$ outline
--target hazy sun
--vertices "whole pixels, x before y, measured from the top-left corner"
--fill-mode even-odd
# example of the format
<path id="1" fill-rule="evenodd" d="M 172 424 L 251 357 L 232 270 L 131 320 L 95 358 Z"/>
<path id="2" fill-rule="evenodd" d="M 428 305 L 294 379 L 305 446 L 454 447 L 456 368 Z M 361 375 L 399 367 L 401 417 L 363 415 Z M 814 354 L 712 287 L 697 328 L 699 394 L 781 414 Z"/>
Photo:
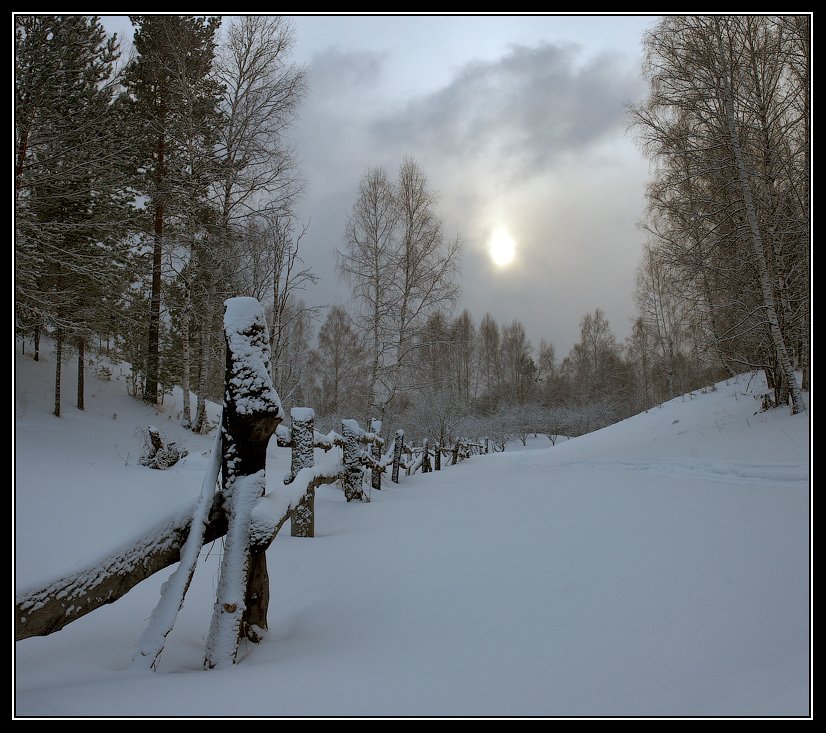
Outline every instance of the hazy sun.
<path id="1" fill-rule="evenodd" d="M 500 228 L 493 231 L 490 237 L 488 245 L 490 256 L 494 263 L 499 267 L 503 267 L 511 263 L 514 258 L 515 250 L 515 242 L 511 236 L 503 229 Z"/>

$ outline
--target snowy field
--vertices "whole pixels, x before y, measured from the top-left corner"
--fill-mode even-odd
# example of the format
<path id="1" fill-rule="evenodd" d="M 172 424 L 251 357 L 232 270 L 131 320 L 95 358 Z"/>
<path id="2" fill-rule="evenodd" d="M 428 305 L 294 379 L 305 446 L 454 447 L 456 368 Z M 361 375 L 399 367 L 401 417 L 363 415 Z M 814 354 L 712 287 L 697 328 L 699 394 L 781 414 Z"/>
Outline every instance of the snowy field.
<path id="1" fill-rule="evenodd" d="M 220 542 L 204 549 L 189 595 L 155 674 L 128 670 L 135 643 L 172 567 L 141 584 L 116 603 L 98 610 L 50 636 L 23 640 L 15 645 L 15 711 L 18 716 L 420 715 L 521 716 L 805 716 L 809 714 L 809 415 L 791 417 L 785 409 L 757 415 L 760 380 L 742 377 L 670 402 L 598 432 L 543 449 L 479 456 L 435 474 L 411 476 L 372 494 L 371 504 L 346 504 L 340 490 L 326 485 L 317 492 L 316 539 L 292 539 L 286 526 L 267 553 L 271 580 L 270 631 L 261 645 L 242 647 L 239 666 L 204 672 L 202 664 L 221 551 Z M 85 414 L 73 408 L 74 368 L 64 370 L 64 418 L 51 417 L 53 362 L 49 354 L 43 363 L 17 358 L 16 393 L 15 569 L 18 592 L 65 573 L 196 498 L 212 437 L 196 437 L 177 427 L 178 402 L 156 411 L 128 397 L 123 381 L 88 378 Z M 140 442 L 134 431 L 153 423 L 190 452 L 184 461 L 164 473 L 137 465 Z M 290 453 L 272 444 L 267 482 L 274 487 L 288 470 Z"/>

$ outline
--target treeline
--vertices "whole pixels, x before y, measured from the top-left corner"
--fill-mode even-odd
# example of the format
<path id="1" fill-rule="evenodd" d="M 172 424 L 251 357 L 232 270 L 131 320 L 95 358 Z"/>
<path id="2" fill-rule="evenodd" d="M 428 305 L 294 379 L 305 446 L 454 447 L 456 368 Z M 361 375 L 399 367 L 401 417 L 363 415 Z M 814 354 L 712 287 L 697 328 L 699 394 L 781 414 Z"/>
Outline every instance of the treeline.
<path id="1" fill-rule="evenodd" d="M 37 344 L 41 332 L 53 334 L 57 344 L 55 414 L 60 414 L 60 363 L 67 345 L 77 351 L 80 365 L 93 338 L 132 365 L 131 392 L 149 402 L 159 402 L 178 383 L 185 393 L 183 421 L 197 431 L 206 429 L 205 398 L 221 399 L 223 300 L 249 294 L 264 302 L 271 332 L 273 381 L 286 404 L 314 406 L 320 424 L 376 417 L 439 442 L 486 435 L 501 443 L 536 432 L 554 436 L 586 433 L 731 373 L 764 368 L 777 403 L 804 409 L 801 388 L 807 388 L 810 344 L 810 32 L 808 16 L 667 16 L 644 39 L 649 97 L 630 111 L 634 130 L 654 164 L 644 225 L 648 235 L 635 286 L 638 312 L 628 339 L 619 343 L 599 308 L 581 317 L 579 342 L 561 360 L 550 343 L 531 344 L 521 322 L 499 323 L 489 312 L 477 323 L 467 310 L 458 315 L 460 241 L 444 231 L 435 192 L 416 160 L 407 157 L 393 174 L 376 167 L 364 172 L 337 254 L 338 272 L 352 290 L 348 305 L 311 310 L 296 296 L 316 279 L 299 258 L 304 229 L 293 215 L 302 184 L 284 136 L 304 92 L 304 72 L 291 62 L 292 30 L 282 17 L 237 17 L 220 30 L 218 17 L 134 16 L 134 55 L 126 60 L 95 17 L 16 16 L 15 96 L 16 330 Z"/>
<path id="2" fill-rule="evenodd" d="M 223 299 L 235 295 L 253 295 L 268 303 L 273 328 L 272 350 L 278 373 L 290 378 L 290 342 L 294 331 L 307 327 L 307 315 L 293 293 L 313 277 L 301 264 L 299 250 L 301 227 L 293 220 L 294 203 L 302 185 L 284 136 L 304 91 L 304 72 L 292 63 L 293 30 L 283 17 L 235 17 L 219 32 L 221 18 L 165 15 L 130 16 L 134 29 L 134 52 L 129 59 L 122 58 L 117 37 L 109 36 L 96 17 L 18 14 L 15 18 L 15 267 L 16 330 L 34 340 L 35 356 L 44 330 L 56 339 L 55 414 L 60 415 L 60 368 L 67 344 L 76 349 L 82 367 L 87 344 L 98 338 L 133 365 L 131 390 L 149 403 L 160 402 L 175 383 L 184 387 L 185 422 L 197 430 L 205 429 L 204 397 L 220 397 L 223 342 L 220 332 Z M 197 395 L 195 414 L 190 415 L 189 389 Z M 82 408 L 82 379 L 78 386 L 78 406 Z"/>
<path id="3" fill-rule="evenodd" d="M 410 351 L 415 354 L 414 367 L 407 371 L 407 379 L 394 382 L 394 395 L 381 406 L 371 405 L 371 368 L 374 358 L 357 318 L 341 307 L 331 308 L 320 330 L 316 347 L 308 352 L 306 379 L 300 387 L 300 397 L 315 408 L 319 424 L 333 427 L 344 416 L 381 415 L 386 426 L 403 425 L 414 437 L 449 444 L 461 437 L 487 436 L 502 448 L 506 442 L 536 433 L 548 435 L 553 442 L 560 436 L 575 436 L 596 430 L 686 391 L 703 386 L 719 375 L 719 368 L 702 357 L 699 348 L 670 360 L 640 351 L 637 330 L 624 342 L 618 341 L 601 309 L 585 314 L 580 321 L 580 338 L 567 355 L 558 360 L 553 346 L 543 339 L 535 348 L 519 320 L 501 324 L 488 312 L 478 324 L 466 309 L 453 319 L 441 308 L 431 313 L 411 337 Z"/>

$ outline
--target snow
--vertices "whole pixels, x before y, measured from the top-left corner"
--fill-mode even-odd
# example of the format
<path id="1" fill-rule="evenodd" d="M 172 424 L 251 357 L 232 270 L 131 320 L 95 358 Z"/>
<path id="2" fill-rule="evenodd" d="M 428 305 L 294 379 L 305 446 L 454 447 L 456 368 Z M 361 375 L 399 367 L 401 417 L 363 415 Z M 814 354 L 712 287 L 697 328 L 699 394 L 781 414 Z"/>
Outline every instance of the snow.
<path id="1" fill-rule="evenodd" d="M 129 669 L 135 644 L 173 568 L 157 574 L 121 598 L 47 637 L 28 638 L 16 644 L 15 711 L 18 716 L 121 715 L 276 715 L 807 716 L 810 704 L 809 415 L 790 416 L 785 409 L 756 414 L 761 384 L 744 376 L 670 402 L 611 427 L 549 448 L 478 456 L 429 474 L 406 477 L 372 494 L 372 503 L 346 502 L 340 489 L 323 485 L 316 490 L 316 538 L 293 538 L 282 529 L 267 554 L 271 588 L 269 631 L 260 645 L 241 645 L 238 665 L 205 673 L 202 664 L 222 551 L 220 542 L 203 550 L 187 597 L 155 673 L 137 675 Z M 191 512 L 209 462 L 210 437 L 194 436 L 175 425 L 180 394 L 157 411 L 126 396 L 123 382 L 89 379 L 86 413 L 75 411 L 67 391 L 62 419 L 50 416 L 52 364 L 19 357 L 16 379 L 16 579 L 18 591 L 74 569 L 83 557 L 98 556 L 174 512 Z M 289 467 L 290 453 L 272 441 L 268 453 L 267 496 L 251 510 L 251 525 L 271 523 L 302 490 L 304 471 L 287 487 L 279 480 Z M 191 453 L 169 471 L 151 471 L 134 463 L 140 444 L 133 431 L 152 423 Z M 339 451 L 335 449 L 307 472 L 335 467 Z M 73 366 L 66 366 L 64 384 L 73 385 Z"/>
<path id="2" fill-rule="evenodd" d="M 358 424 L 357 420 L 351 419 L 342 420 L 342 424 L 343 428 L 351 432 L 356 436 L 360 436 L 364 432 L 362 428 Z"/>
<path id="3" fill-rule="evenodd" d="M 216 434 L 211 451 L 211 459 L 203 481 L 200 495 L 192 515 L 192 520 L 187 538 L 180 552 L 181 560 L 169 579 L 162 587 L 161 596 L 139 641 L 133 660 L 136 666 L 154 667 L 163 647 L 166 637 L 172 629 L 192 578 L 203 541 L 204 534 L 221 466 L 221 438 L 219 430 Z"/>
<path id="4" fill-rule="evenodd" d="M 346 468 L 337 459 L 325 458 L 315 465 L 299 470 L 293 481 L 288 484 L 276 485 L 262 498 L 257 502 L 252 511 L 250 530 L 250 540 L 253 545 L 263 542 L 270 537 L 288 510 L 299 503 L 313 480 L 320 477 L 338 477 Z"/>
<path id="5" fill-rule="evenodd" d="M 293 407 L 290 411 L 291 419 L 301 422 L 305 422 L 314 419 L 314 411 L 312 408 L 302 407 Z"/>
<path id="6" fill-rule="evenodd" d="M 569 439 L 565 436 L 556 437 L 553 442 L 547 435 L 541 434 L 529 435 L 526 440 L 524 445 L 520 439 L 508 441 L 505 446 L 505 450 L 508 452 L 543 449 L 549 448 L 559 444 Z"/>
<path id="7" fill-rule="evenodd" d="M 265 486 L 264 470 L 254 474 L 236 476 L 234 484 L 228 520 L 228 527 L 217 590 L 216 600 L 208 637 L 205 664 L 211 667 L 226 667 L 235 661 L 241 620 L 245 609 L 245 594 L 249 565 L 249 542 L 252 510 L 263 493 Z"/>
<path id="8" fill-rule="evenodd" d="M 275 433 L 277 440 L 285 447 L 289 447 L 291 443 L 291 430 L 289 426 L 281 422 L 276 428 Z"/>
<path id="9" fill-rule="evenodd" d="M 228 381 L 236 393 L 234 401 L 236 412 L 240 414 L 252 414 L 256 412 L 272 412 L 283 418 L 283 411 L 279 396 L 272 385 L 269 373 L 269 341 L 265 316 L 262 306 L 254 297 L 236 297 L 225 300 L 224 328 L 232 358 L 232 378 Z"/>

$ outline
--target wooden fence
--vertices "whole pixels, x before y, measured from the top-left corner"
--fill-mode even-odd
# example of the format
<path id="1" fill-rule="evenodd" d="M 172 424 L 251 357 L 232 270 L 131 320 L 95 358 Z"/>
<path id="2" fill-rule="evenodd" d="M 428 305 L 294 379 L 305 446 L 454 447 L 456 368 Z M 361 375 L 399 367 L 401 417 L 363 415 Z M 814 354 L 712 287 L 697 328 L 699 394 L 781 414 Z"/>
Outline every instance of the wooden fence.
<path id="1" fill-rule="evenodd" d="M 382 423 L 374 419 L 367 431 L 354 420 L 342 420 L 341 431 L 322 434 L 315 430 L 313 409 L 292 408 L 289 428 L 282 423 L 284 413 L 270 379 L 268 341 L 262 306 L 249 297 L 228 300 L 224 323 L 227 343 L 225 399 L 222 420 L 200 496 L 188 514 L 175 513 L 90 565 L 17 596 L 15 606 L 15 640 L 51 634 L 105 604 L 111 603 L 153 574 L 178 562 L 178 567 L 162 588 L 161 597 L 137 646 L 134 663 L 154 668 L 188 589 L 202 545 L 226 535 L 220 576 L 205 657 L 205 667 L 223 666 L 235 662 L 239 636 L 258 642 L 260 630 L 265 629 L 269 592 L 265 552 L 284 523 L 290 518 L 292 536 L 314 537 L 314 491 L 321 484 L 339 482 L 348 501 L 370 501 L 370 489 L 382 490 L 382 477 L 389 469 L 392 482 L 399 483 L 401 470 L 409 475 L 441 470 L 443 457 L 451 466 L 475 454 L 487 452 L 489 444 L 460 440 L 450 446 L 406 444 L 404 430 L 397 430 L 389 447 L 381 436 Z M 290 472 L 283 478 L 284 489 L 265 493 L 266 446 L 274 433 L 279 446 L 291 447 Z M 314 465 L 315 448 L 327 452 L 340 448 L 341 458 Z"/>
<path id="2" fill-rule="evenodd" d="M 314 468 L 314 449 L 322 449 L 325 453 L 334 448 L 341 449 L 341 461 L 330 470 L 314 472 L 325 479 L 316 484 L 340 482 L 347 500 L 370 501 L 370 494 L 365 490 L 366 476 L 368 472 L 370 489 L 381 490 L 383 477 L 390 468 L 390 481 L 399 484 L 400 470 L 404 470 L 406 476 L 411 476 L 419 470 L 423 473 L 441 470 L 443 456 L 452 466 L 472 455 L 486 453 L 489 444 L 462 440 L 456 441 L 450 448 L 438 445 L 431 448 L 426 440 L 422 446 L 412 446 L 404 441 L 404 430 L 398 429 L 389 448 L 381 434 L 382 422 L 373 418 L 369 431 L 361 428 L 355 419 L 342 420 L 340 433 L 333 431 L 323 434 L 314 428 L 314 412 L 311 408 L 297 407 L 290 410 L 290 427 L 280 424 L 275 433 L 278 447 L 291 448 L 290 472 L 284 477 L 284 484 L 291 484 L 302 469 Z M 311 486 L 291 515 L 291 535 L 295 537 L 314 537 L 314 498 L 316 486 Z"/>

